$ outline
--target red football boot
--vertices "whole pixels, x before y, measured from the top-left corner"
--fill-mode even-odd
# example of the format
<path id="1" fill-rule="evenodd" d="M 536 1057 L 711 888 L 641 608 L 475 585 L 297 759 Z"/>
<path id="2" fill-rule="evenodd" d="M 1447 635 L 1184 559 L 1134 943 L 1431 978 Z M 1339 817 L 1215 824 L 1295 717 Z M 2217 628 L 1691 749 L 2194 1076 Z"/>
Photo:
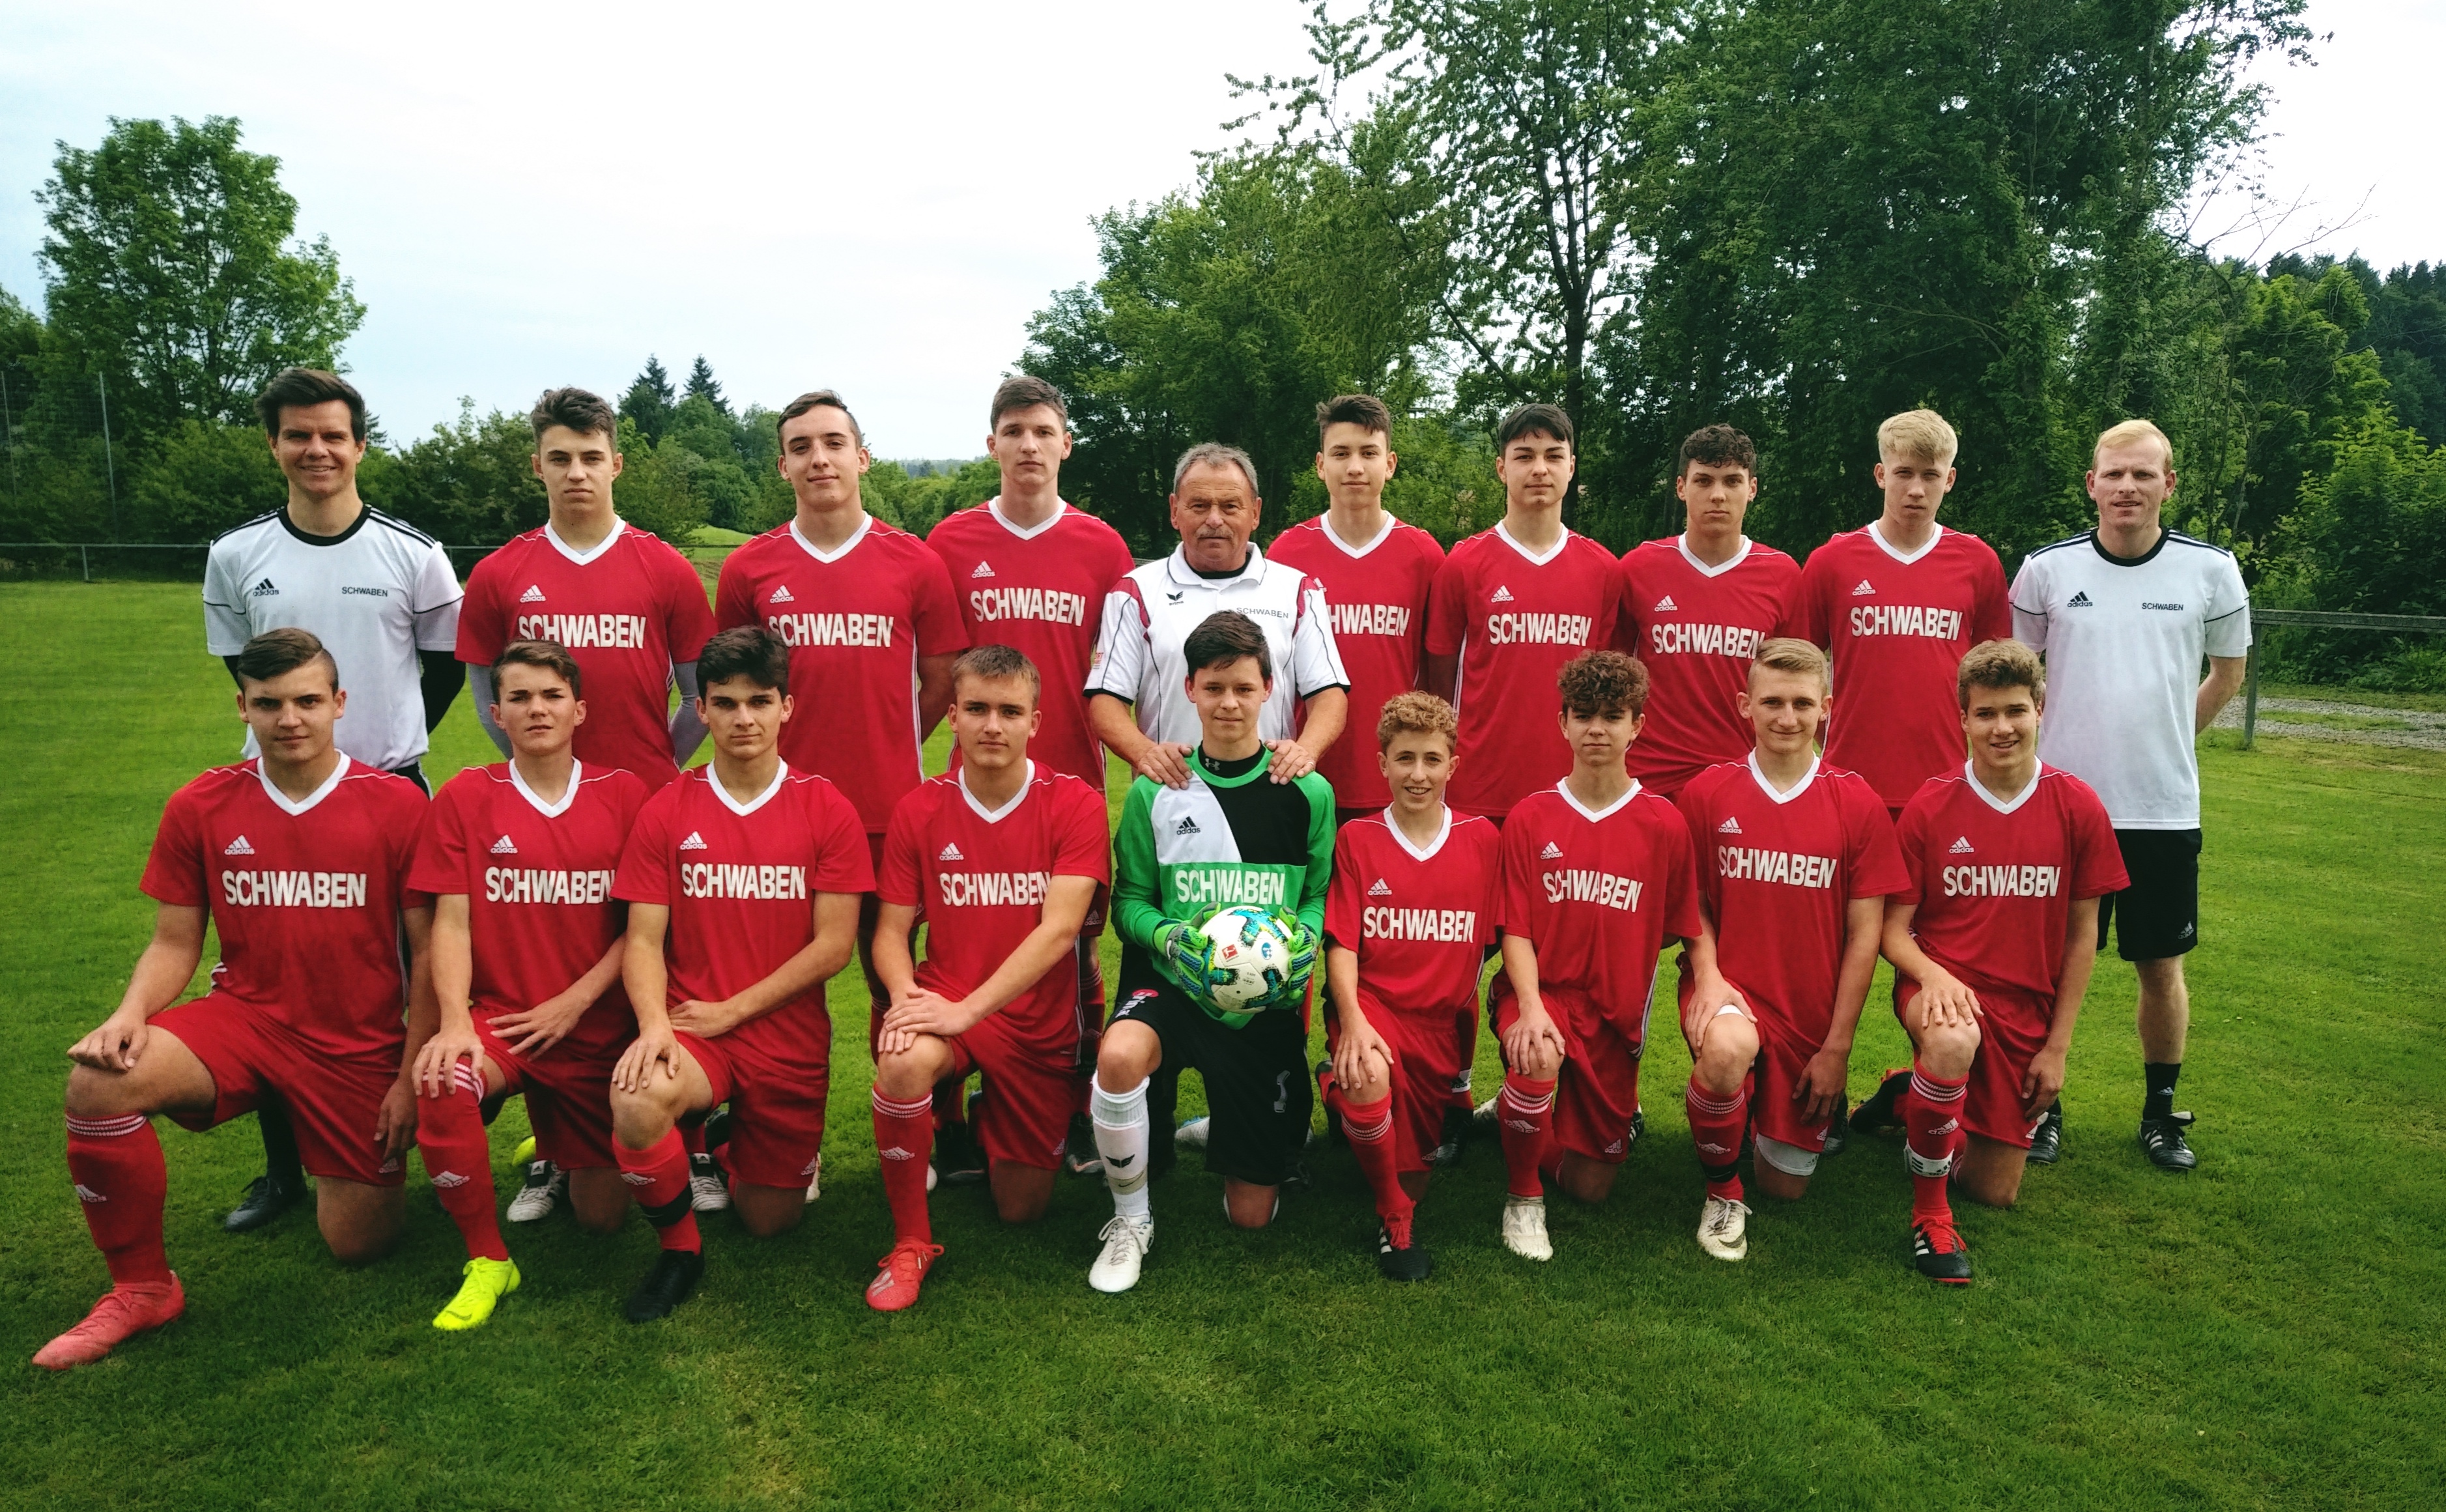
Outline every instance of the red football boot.
<path id="1" fill-rule="evenodd" d="M 901 1239 L 879 1264 L 881 1273 L 871 1282 L 864 1295 L 869 1305 L 876 1311 L 890 1312 L 907 1309 L 917 1301 L 922 1282 L 933 1260 L 943 1255 L 943 1247 L 913 1238 Z"/>
<path id="2" fill-rule="evenodd" d="M 64 1370 L 100 1360 L 131 1336 L 171 1323 L 183 1313 L 183 1290 L 174 1274 L 166 1283 L 119 1284 L 99 1300 L 83 1322 L 53 1339 L 32 1357 L 35 1365 L 53 1370 Z"/>

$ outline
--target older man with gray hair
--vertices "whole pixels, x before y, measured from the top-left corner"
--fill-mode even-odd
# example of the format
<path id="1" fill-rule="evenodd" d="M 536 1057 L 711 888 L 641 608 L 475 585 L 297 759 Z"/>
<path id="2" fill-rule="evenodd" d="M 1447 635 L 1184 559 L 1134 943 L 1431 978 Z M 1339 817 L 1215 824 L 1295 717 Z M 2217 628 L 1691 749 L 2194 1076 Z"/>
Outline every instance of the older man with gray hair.
<path id="1" fill-rule="evenodd" d="M 1259 732 L 1272 755 L 1269 775 L 1279 784 L 1312 771 L 1317 757 L 1342 731 L 1347 716 L 1347 679 L 1330 629 L 1322 584 L 1296 569 L 1270 561 L 1251 541 L 1262 510 L 1250 457 L 1237 447 L 1207 442 L 1184 451 L 1176 467 L 1169 515 L 1182 544 L 1166 558 L 1136 568 L 1108 593 L 1087 683 L 1090 721 L 1098 737 L 1140 774 L 1177 788 L 1188 784 L 1187 755 L 1200 736 L 1198 715 L 1189 700 L 1183 644 L 1189 632 L 1212 614 L 1231 609 L 1245 614 L 1265 632 L 1276 673 Z"/>

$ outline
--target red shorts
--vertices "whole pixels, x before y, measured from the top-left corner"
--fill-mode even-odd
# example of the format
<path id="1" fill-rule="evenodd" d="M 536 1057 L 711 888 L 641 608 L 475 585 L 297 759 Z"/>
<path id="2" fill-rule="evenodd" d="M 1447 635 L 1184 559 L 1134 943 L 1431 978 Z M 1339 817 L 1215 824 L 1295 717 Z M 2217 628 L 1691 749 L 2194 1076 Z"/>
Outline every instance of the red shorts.
<path id="1" fill-rule="evenodd" d="M 1816 1052 L 1816 1044 L 1803 1049 L 1788 1031 L 1779 1032 L 1776 1025 L 1785 1019 L 1774 1007 L 1750 996 L 1747 1000 L 1758 1020 L 1759 1051 L 1745 1083 L 1753 1132 L 1810 1153 L 1821 1151 L 1834 1115 L 1815 1125 L 1802 1117 L 1804 1104 L 1794 1099 L 1809 1062 Z M 1676 1004 L 1685 1011 L 1694 982 L 1685 954 L 1678 969 Z"/>
<path id="2" fill-rule="evenodd" d="M 2054 999 L 1989 988 L 1975 988 L 1983 1013 L 1978 1022 L 1982 1041 L 1970 1069 L 1961 1123 L 1969 1132 L 1995 1142 L 2027 1149 L 2038 1121 L 2023 1116 L 2023 1081 L 2037 1052 L 2043 1048 L 2052 1024 Z M 1899 1020 L 1920 989 L 1916 983 L 1897 975 L 1894 1010 Z"/>
<path id="3" fill-rule="evenodd" d="M 944 1080 L 962 1084 L 972 1071 L 982 1073 L 982 1091 L 973 1115 L 974 1133 L 988 1161 L 1045 1169 L 1058 1168 L 1065 1145 L 1070 1116 L 1079 1106 L 1080 1084 L 1076 1051 L 1067 1048 L 1049 1049 L 1022 1039 L 998 1012 L 949 1040 L 954 1061 Z"/>
<path id="4" fill-rule="evenodd" d="M 1632 1119 L 1639 1110 L 1638 1079 L 1643 1044 L 1631 1038 L 1586 994 L 1571 989 L 1543 988 L 1540 995 L 1563 1040 L 1566 1057 L 1559 1076 L 1550 1139 L 1556 1147 L 1602 1163 L 1620 1163 L 1628 1155 Z M 1507 974 L 1497 973 L 1489 1004 L 1498 1036 L 1518 1018 L 1519 1010 Z"/>
<path id="5" fill-rule="evenodd" d="M 781 1189 L 802 1189 L 815 1172 L 824 1126 L 829 1068 L 782 1063 L 762 1052 L 754 1041 L 728 1034 L 709 1039 L 681 1031 L 675 1037 L 694 1059 L 711 1086 L 711 1106 L 730 1105 L 730 1135 L 724 1162 L 735 1181 Z"/>
<path id="6" fill-rule="evenodd" d="M 492 1028 L 489 1019 L 479 1019 L 476 1025 L 485 1058 L 500 1072 L 506 1093 L 523 1094 L 538 1155 L 566 1169 L 610 1168 L 617 1164 L 612 1148 L 609 1091 L 612 1073 L 628 1042 L 578 1046 L 566 1039 L 537 1055 L 520 1056 Z"/>
<path id="7" fill-rule="evenodd" d="M 267 1092 L 275 1095 L 288 1111 L 304 1169 L 310 1174 L 377 1186 L 399 1186 L 405 1180 L 404 1161 L 385 1158 L 376 1133 L 381 1105 L 398 1080 L 404 1042 L 382 1050 L 343 1057 L 309 1046 L 264 1010 L 218 991 L 154 1016 L 151 1027 L 171 1033 L 202 1062 L 215 1085 L 216 1102 L 209 1116 L 171 1115 L 184 1126 L 201 1131 L 256 1108 Z"/>
<path id="8" fill-rule="evenodd" d="M 1407 1172 L 1428 1170 L 1425 1156 L 1441 1143 L 1441 1117 L 1453 1099 L 1452 1085 L 1467 1062 L 1460 1052 L 1453 1018 L 1439 1011 L 1403 1011 L 1388 1008 L 1363 989 L 1360 1002 L 1370 1025 L 1387 1043 L 1393 1051 L 1392 1087 L 1397 1171 Z M 1340 1040 L 1339 1014 L 1327 1014 L 1326 1038 L 1329 1056 Z M 1475 1031 L 1475 1007 L 1460 1011 L 1461 1020 Z"/>

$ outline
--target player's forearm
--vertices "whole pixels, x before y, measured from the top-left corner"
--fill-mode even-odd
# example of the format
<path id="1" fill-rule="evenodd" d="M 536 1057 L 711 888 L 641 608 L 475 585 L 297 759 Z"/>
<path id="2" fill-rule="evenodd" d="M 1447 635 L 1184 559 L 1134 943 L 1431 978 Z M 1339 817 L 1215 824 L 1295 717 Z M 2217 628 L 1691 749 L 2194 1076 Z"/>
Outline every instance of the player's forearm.
<path id="1" fill-rule="evenodd" d="M 622 975 L 626 952 L 626 943 L 624 938 L 615 940 L 593 966 L 567 990 L 567 994 L 590 1009 Z"/>
<path id="2" fill-rule="evenodd" d="M 708 732 L 697 709 L 699 688 L 695 662 L 673 665 L 673 679 L 680 698 L 668 726 L 675 765 L 686 766 L 700 747 Z"/>
<path id="3" fill-rule="evenodd" d="M 506 759 L 515 755 L 510 738 L 496 719 L 494 707 L 497 701 L 490 668 L 470 664 L 465 668 L 468 690 L 480 725 L 493 744 Z"/>
<path id="4" fill-rule="evenodd" d="M 915 924 L 916 911 L 913 906 L 885 903 L 880 906 L 876 927 L 869 944 L 871 966 L 888 992 L 897 997 L 914 988 L 914 961 L 911 947 L 911 936 Z"/>
<path id="5" fill-rule="evenodd" d="M 734 1016 L 732 1027 L 760 1017 L 821 988 L 823 984 L 847 965 L 855 944 L 862 897 L 857 894 L 818 893 L 815 902 L 813 938 L 777 970 L 726 1001 Z"/>
<path id="6" fill-rule="evenodd" d="M 1345 1032 L 1348 1032 L 1355 1025 L 1365 1022 L 1359 999 L 1358 957 L 1356 952 L 1337 945 L 1328 945 L 1326 950 L 1326 971 L 1327 992 Z"/>
<path id="7" fill-rule="evenodd" d="M 1820 1048 L 1849 1051 L 1856 1038 L 1857 1028 L 1875 972 L 1879 943 L 1877 931 L 1872 928 L 1856 932 L 1848 942 L 1840 966 L 1832 1005 L 1828 1032 Z"/>
<path id="8" fill-rule="evenodd" d="M 1349 702 L 1347 692 L 1341 688 L 1328 688 L 1318 691 L 1307 701 L 1305 721 L 1296 742 L 1313 756 L 1321 757 L 1346 728 Z"/>
<path id="9" fill-rule="evenodd" d="M 1917 944 L 1909 928 L 1912 909 L 1889 910 L 1886 917 L 1881 945 L 1882 953 L 1897 971 L 1925 989 L 1934 980 L 1949 977 L 1950 973 L 1935 963 Z"/>
<path id="10" fill-rule="evenodd" d="M 1504 972 L 1523 1012 L 1543 1011 L 1539 985 L 1538 962 L 1533 942 L 1519 935 L 1506 934 L 1502 942 L 1502 958 Z"/>
<path id="11" fill-rule="evenodd" d="M 668 920 L 668 907 L 631 903 L 630 929 L 623 941 L 622 979 L 641 1033 L 668 1030 L 668 969 L 663 948 Z"/>
<path id="12" fill-rule="evenodd" d="M 146 1020 L 172 1006 L 192 980 L 201 960 L 202 943 L 200 932 L 193 940 L 164 939 L 157 936 L 141 953 L 119 1006 L 119 1012 L 131 1013 Z"/>
<path id="13" fill-rule="evenodd" d="M 1131 706 L 1112 694 L 1098 691 L 1088 697 L 1088 710 L 1091 728 L 1098 739 L 1133 768 L 1157 743 L 1137 728 Z"/>
<path id="14" fill-rule="evenodd" d="M 432 940 L 434 909 L 428 906 L 402 910 L 401 921 L 409 950 L 407 991 L 405 1018 L 405 1038 L 400 1071 L 403 1078 L 409 1075 L 419 1053 L 440 1027 L 440 1013 L 434 984 Z"/>
<path id="15" fill-rule="evenodd" d="M 424 727 L 428 733 L 439 727 L 464 682 L 460 664 L 452 652 L 421 651 L 419 654 L 421 671 L 420 681 L 424 715 Z"/>
<path id="16" fill-rule="evenodd" d="M 2201 683 L 2195 697 L 2195 735 L 2206 731 L 2239 690 L 2246 676 L 2247 658 L 2239 657 L 2230 658 L 2211 657 L 2210 674 Z"/>
<path id="17" fill-rule="evenodd" d="M 965 1005 L 975 1011 L 980 1020 L 1001 1010 L 1035 985 L 1078 949 L 1080 922 L 1050 919 L 1041 923 L 983 984 L 963 998 Z"/>
<path id="18" fill-rule="evenodd" d="M 943 655 L 917 659 L 919 684 L 916 698 L 918 721 L 918 737 L 921 742 L 932 733 L 950 707 L 953 689 L 950 668 L 956 656 Z"/>
<path id="19" fill-rule="evenodd" d="M 2065 946 L 2056 1004 L 2046 1048 L 2067 1053 L 2076 1024 L 2093 973 L 2098 945 L 2098 899 L 2093 898 L 2075 901 L 2068 917 Z"/>
<path id="20" fill-rule="evenodd" d="M 454 1030 L 472 1029 L 472 943 L 465 895 L 442 895 L 437 898 L 430 947 L 430 975 L 441 1024 Z"/>

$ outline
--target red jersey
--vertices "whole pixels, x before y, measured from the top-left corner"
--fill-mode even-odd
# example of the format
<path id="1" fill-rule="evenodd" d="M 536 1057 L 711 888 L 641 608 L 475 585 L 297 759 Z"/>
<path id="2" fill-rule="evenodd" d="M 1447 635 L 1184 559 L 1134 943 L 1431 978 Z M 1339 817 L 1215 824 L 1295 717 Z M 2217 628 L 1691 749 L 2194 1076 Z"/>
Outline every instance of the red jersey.
<path id="1" fill-rule="evenodd" d="M 1358 954 L 1359 993 L 1366 1006 L 1446 1021 L 1454 1011 L 1472 1009 L 1487 947 L 1496 941 L 1500 921 L 1500 832 L 1490 820 L 1452 814 L 1447 808 L 1442 832 L 1424 849 L 1414 848 L 1388 812 L 1366 816 L 1344 825 L 1336 839 L 1324 928 L 1329 941 Z"/>
<path id="2" fill-rule="evenodd" d="M 1927 782 L 1903 811 L 1898 838 L 1910 880 L 1897 898 L 1917 905 L 1910 927 L 1923 950 L 1975 992 L 1992 988 L 2051 1000 L 2059 989 L 2071 902 L 2120 890 L 2130 884 L 2103 803 L 2087 784 L 2070 774 L 2042 765 L 2027 789 L 2008 803 L 1999 801 L 1976 781 L 1966 765 Z"/>
<path id="3" fill-rule="evenodd" d="M 1040 924 L 1051 878 L 1084 877 L 1100 884 L 1088 917 L 1098 919 L 1112 878 L 1106 803 L 1102 790 L 1031 761 L 1027 784 L 997 812 L 985 809 L 957 774 L 928 780 L 900 801 L 886 839 L 876 891 L 882 901 L 916 907 L 927 925 L 925 957 L 914 973 L 918 984 L 954 1001 L 986 982 Z M 1043 977 L 995 1013 L 1022 1042 L 1070 1051 L 1080 1042 L 1078 967 L 1066 954 Z"/>
<path id="4" fill-rule="evenodd" d="M 1891 809 L 1906 803 L 1928 778 L 1961 767 L 1966 750 L 1955 680 L 1962 656 L 1977 643 L 2012 637 L 2012 621 L 2005 581 L 1996 552 L 1979 538 L 1938 526 L 1931 539 L 1908 557 L 1887 544 L 1873 523 L 1834 537 L 1809 557 L 1778 634 L 1805 639 L 1829 651 L 1833 662 L 1832 701 L 1824 750 L 1826 761 L 1868 778 Z"/>
<path id="5" fill-rule="evenodd" d="M 747 804 L 735 803 L 707 766 L 692 768 L 653 795 L 640 811 L 619 862 L 612 896 L 624 901 L 667 905 L 671 911 L 665 947 L 669 1004 L 725 999 L 769 975 L 813 940 L 816 894 L 860 894 L 874 890 L 872 864 L 857 814 L 827 780 L 782 765 L 767 790 Z M 765 1058 L 817 1072 L 828 1065 L 831 1028 L 820 982 L 801 996 L 734 1029 L 724 1038 L 748 1043 Z"/>
<path id="6" fill-rule="evenodd" d="M 1381 808 L 1392 800 L 1377 761 L 1376 722 L 1386 700 L 1419 686 L 1430 588 L 1445 555 L 1430 534 L 1388 515 L 1376 539 L 1355 549 L 1334 535 L 1322 515 L 1284 529 L 1268 550 L 1272 559 L 1296 567 L 1324 585 L 1328 621 L 1348 680 L 1349 721 L 1344 734 L 1318 759 L 1316 770 L 1329 781 L 1340 808 Z"/>
<path id="7" fill-rule="evenodd" d="M 1047 770 L 1078 777 L 1101 794 L 1105 778 L 1104 751 L 1088 726 L 1085 687 L 1106 595 L 1135 563 L 1120 534 L 1101 520 L 1063 501 L 1049 519 L 1025 531 L 1008 522 L 995 500 L 945 517 L 925 539 L 949 571 L 969 645 L 1007 644 L 1036 664 L 1042 683 L 1040 729 L 1028 744 L 1029 756 Z"/>
<path id="8" fill-rule="evenodd" d="M 794 717 L 781 730 L 780 753 L 799 772 L 827 778 L 852 804 L 868 833 L 882 834 L 896 802 L 923 778 L 916 696 L 918 657 L 955 654 L 969 645 L 944 562 L 918 538 L 870 517 L 837 552 L 821 553 L 799 533 L 795 520 L 738 546 L 724 562 L 716 594 L 716 618 L 722 629 L 761 622 L 792 647 L 789 690 L 795 701 Z"/>
<path id="9" fill-rule="evenodd" d="M 470 574 L 457 631 L 456 656 L 462 662 L 488 667 L 511 639 L 536 638 L 556 642 L 570 652 L 580 667 L 587 717 L 576 732 L 573 749 L 581 763 L 599 771 L 621 767 L 658 786 L 676 772 L 668 728 L 672 666 L 694 662 L 715 627 L 701 577 L 685 558 L 655 536 L 622 522 L 602 541 L 582 555 L 566 546 L 549 525 L 517 537 L 480 560 Z"/>
<path id="10" fill-rule="evenodd" d="M 1719 567 L 1704 566 L 1678 536 L 1635 546 L 1620 562 L 1621 603 L 1615 644 L 1644 662 L 1652 681 L 1643 728 L 1627 759 L 1630 773 L 1669 799 L 1704 767 L 1743 758 L 1753 745 L 1753 730 L 1737 707 L 1754 657 L 1781 621 L 1800 575 L 1798 566 L 1784 553 L 1743 539 L 1737 554 Z"/>
<path id="11" fill-rule="evenodd" d="M 1882 898 L 1903 891 L 1909 884 L 1885 803 L 1864 779 L 1818 761 L 1793 790 L 1777 794 L 1760 772 L 1754 756 L 1700 772 L 1684 787 L 1678 802 L 1695 850 L 1699 889 L 1716 928 L 1720 971 L 1755 1011 L 1762 1031 L 1812 1055 L 1825 1043 L 1845 947 L 1847 904 L 1854 898 Z"/>
<path id="12" fill-rule="evenodd" d="M 625 910 L 613 898 L 614 874 L 633 822 L 648 798 L 647 781 L 625 769 L 593 769 L 580 761 L 561 800 L 547 805 L 508 762 L 463 769 L 441 788 L 431 803 L 409 882 L 419 893 L 464 895 L 468 904 L 475 1017 L 522 1011 L 562 992 L 597 964 L 625 929 Z M 563 1043 L 595 1052 L 623 1043 L 634 1035 L 634 1018 L 618 978 L 591 1007 Z"/>
<path id="13" fill-rule="evenodd" d="M 1505 932 L 1527 938 L 1536 949 L 1539 984 L 1579 990 L 1633 1045 L 1642 1042 L 1656 962 L 1666 938 L 1696 938 L 1702 927 L 1689 831 L 1671 803 L 1634 782 L 1630 790 L 1603 812 L 1590 812 L 1560 785 L 1530 795 L 1516 805 L 1502 828 L 1502 921 Z"/>
<path id="14" fill-rule="evenodd" d="M 343 756 L 329 779 L 302 803 L 292 803 L 261 775 L 259 759 L 207 770 L 171 795 L 141 882 L 143 893 L 165 904 L 207 908 L 221 949 L 212 988 L 262 1010 L 316 1052 L 337 1057 L 399 1050 L 404 1043 L 405 987 L 400 948 L 400 911 L 407 904 L 408 873 L 427 803 L 415 784 Z"/>
<path id="15" fill-rule="evenodd" d="M 1446 800 L 1457 811 L 1500 818 L 1526 796 L 1555 784 L 1572 766 L 1572 755 L 1559 729 L 1560 703 L 1555 680 L 1562 667 L 1585 652 L 1610 644 L 1619 598 L 1615 560 L 1602 546 L 1568 530 L 1548 553 L 1533 557 L 1499 524 L 1458 544 L 1436 575 L 1430 595 L 1425 652 L 1460 657 L 1455 702 L 1459 714 L 1458 762 Z"/>

